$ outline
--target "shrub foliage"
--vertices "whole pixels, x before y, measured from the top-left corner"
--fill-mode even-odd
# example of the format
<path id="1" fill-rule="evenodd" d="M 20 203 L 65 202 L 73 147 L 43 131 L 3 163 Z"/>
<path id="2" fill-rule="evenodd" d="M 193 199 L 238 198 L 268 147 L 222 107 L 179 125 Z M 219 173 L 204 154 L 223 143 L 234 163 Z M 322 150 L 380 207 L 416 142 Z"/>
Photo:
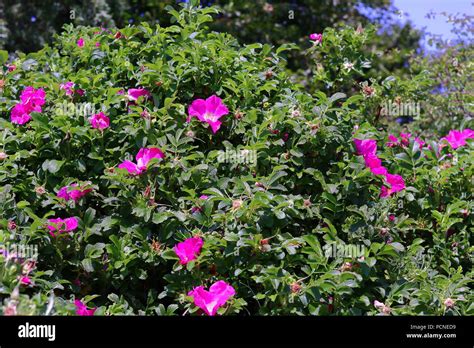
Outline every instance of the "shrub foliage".
<path id="1" fill-rule="evenodd" d="M 189 292 L 200 285 L 207 289 L 221 279 L 234 288 L 236 294 L 220 307 L 217 314 L 284 315 L 472 314 L 472 199 L 473 155 L 471 139 L 455 149 L 438 136 L 414 134 L 391 146 L 385 146 L 389 136 L 367 111 L 363 92 L 349 97 L 339 91 L 329 95 L 315 89 L 310 94 L 288 76 L 281 54 L 287 47 L 275 49 L 265 44 L 240 45 L 231 35 L 206 30 L 216 9 L 187 7 L 179 12 L 171 10 L 176 24 L 166 27 L 143 24 L 112 32 L 95 28 L 67 26 L 53 46 L 17 59 L 14 68 L 4 66 L 0 128 L 0 241 L 4 247 L 0 259 L 0 296 L 3 314 L 75 314 L 74 300 L 80 300 L 99 314 L 201 315 Z M 384 178 L 372 173 L 354 147 L 354 139 L 373 139 L 378 143 L 377 155 L 389 172 L 403 176 L 406 188 L 387 197 L 379 197 Z M 228 109 L 217 132 L 196 118 L 187 119 L 191 103 L 216 95 Z M 29 113 L 31 120 L 21 125 L 10 122 L 13 109 L 28 86 L 45 90 L 45 104 Z M 142 174 L 133 175 L 118 166 L 126 160 L 134 160 L 141 147 L 163 150 L 164 158 L 151 160 Z M 309 49 L 327 51 L 327 61 L 342 63 L 337 52 L 358 44 L 359 37 L 337 41 L 337 33 L 329 32 L 322 46 Z M 182 265 L 174 247 L 194 235 L 205 241 L 196 259 Z M 39 247 L 35 265 L 12 254 L 11 243 Z M 51 233 L 49 219 L 75 217 L 79 225 L 70 232 Z M 81 198 L 66 200 L 60 189 L 75 184 L 85 193 Z M 103 129 L 91 127 L 90 116 L 101 112 L 109 118 L 110 125 Z M 135 98 L 130 90 L 143 88 L 151 94 Z M 333 80 L 333 89 L 344 81 Z M 342 50 L 328 50 L 332 43 Z"/>

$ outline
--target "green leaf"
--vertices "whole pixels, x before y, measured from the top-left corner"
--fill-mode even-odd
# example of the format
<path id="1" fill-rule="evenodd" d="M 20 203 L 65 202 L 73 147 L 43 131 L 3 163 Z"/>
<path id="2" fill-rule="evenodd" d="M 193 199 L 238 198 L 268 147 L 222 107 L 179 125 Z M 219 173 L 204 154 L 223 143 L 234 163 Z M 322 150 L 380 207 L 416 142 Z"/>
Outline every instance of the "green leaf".
<path id="1" fill-rule="evenodd" d="M 97 243 L 93 245 L 87 245 L 85 249 L 85 255 L 88 259 L 92 259 L 101 257 L 104 249 L 105 248 L 105 244 L 103 243 Z"/>
<path id="2" fill-rule="evenodd" d="M 5 64 L 8 60 L 8 52 L 4 50 L 0 50 L 0 64 Z"/>
<path id="3" fill-rule="evenodd" d="M 331 104 L 340 99 L 346 98 L 346 94 L 344 93 L 338 92 L 334 94 L 329 98 L 330 105 Z"/>
<path id="4" fill-rule="evenodd" d="M 30 205 L 31 204 L 27 201 L 21 201 L 16 204 L 18 205 L 16 205 L 18 209 L 22 209 Z"/>
<path id="5" fill-rule="evenodd" d="M 94 271 L 94 268 L 92 264 L 92 260 L 88 258 L 89 259 L 83 259 L 81 263 L 83 267 L 86 272 L 90 273 Z"/>
<path id="6" fill-rule="evenodd" d="M 168 249 L 161 253 L 161 257 L 165 259 L 166 260 L 179 260 L 179 259 L 174 250 L 170 249 Z"/>
<path id="7" fill-rule="evenodd" d="M 45 160 L 42 165 L 42 169 L 45 171 L 48 171 L 53 174 L 58 172 L 64 163 L 64 161 L 54 160 Z"/>
<path id="8" fill-rule="evenodd" d="M 390 244 L 396 251 L 400 252 L 405 251 L 405 248 L 401 243 L 397 242 L 393 242 Z"/>

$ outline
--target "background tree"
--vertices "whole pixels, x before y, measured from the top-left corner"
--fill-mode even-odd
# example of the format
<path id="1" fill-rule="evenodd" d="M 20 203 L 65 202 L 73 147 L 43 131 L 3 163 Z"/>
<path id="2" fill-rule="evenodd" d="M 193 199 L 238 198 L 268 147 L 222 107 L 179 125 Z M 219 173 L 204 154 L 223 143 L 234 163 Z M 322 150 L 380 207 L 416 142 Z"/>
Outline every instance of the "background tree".
<path id="1" fill-rule="evenodd" d="M 321 32 L 327 27 L 336 27 L 341 25 L 364 26 L 372 23 L 389 27 L 393 35 L 382 35 L 379 43 L 385 43 L 388 50 L 393 44 L 400 50 L 417 48 L 419 35 L 405 35 L 412 30 L 411 26 L 400 29 L 393 22 L 391 18 L 395 10 L 390 0 L 310 0 L 267 2 L 263 0 L 245 1 L 203 0 L 201 6 L 216 5 L 222 12 L 211 26 L 213 30 L 230 33 L 242 43 L 262 42 L 278 46 L 287 43 L 301 44 L 306 41 L 309 48 L 308 35 L 313 32 Z M 70 0 L 63 1 L 49 0 L 42 1 L 16 0 L 5 0 L 4 17 L 0 23 L 4 22 L 4 29 L 0 32 L 3 38 L 0 42 L 5 50 L 12 51 L 32 52 L 51 42 L 54 33 L 60 32 L 63 24 L 116 26 L 123 27 L 129 24 L 145 21 L 151 23 L 159 23 L 165 26 L 169 24 L 169 18 L 166 14 L 165 7 L 177 4 L 177 0 L 96 0 L 92 1 Z M 290 68 L 306 66 L 301 54 L 293 54 L 290 58 Z"/>

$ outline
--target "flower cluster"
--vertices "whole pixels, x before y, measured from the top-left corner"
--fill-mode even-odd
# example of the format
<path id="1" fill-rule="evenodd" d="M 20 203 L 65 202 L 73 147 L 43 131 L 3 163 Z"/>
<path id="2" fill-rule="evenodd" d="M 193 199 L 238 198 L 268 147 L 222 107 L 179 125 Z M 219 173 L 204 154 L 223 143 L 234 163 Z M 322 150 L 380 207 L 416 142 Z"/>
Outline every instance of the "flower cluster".
<path id="1" fill-rule="evenodd" d="M 441 140 L 444 140 L 448 142 L 450 146 L 454 149 L 456 149 L 462 146 L 466 145 L 466 140 L 469 139 L 474 139 L 474 131 L 470 129 L 466 129 L 462 131 L 455 130 L 451 130 L 446 137 L 441 138 Z"/>
<path id="2" fill-rule="evenodd" d="M 229 112 L 218 96 L 211 96 L 205 100 L 201 99 L 195 100 L 189 108 L 189 122 L 191 117 L 197 117 L 200 121 L 208 123 L 214 133 L 220 128 L 221 123 L 218 119 Z M 21 103 L 14 107 L 12 111 L 12 123 L 24 124 L 30 120 L 29 112 L 33 111 L 41 112 L 41 106 L 44 104 L 45 92 L 41 89 L 36 90 L 31 87 L 27 87 L 21 95 Z M 138 175 L 146 171 L 148 163 L 154 158 L 165 158 L 164 152 L 157 148 L 141 148 L 136 156 L 137 164 L 130 161 L 123 161 L 118 167 L 122 169 L 126 169 L 130 174 Z M 180 258 L 180 263 L 185 264 L 196 258 L 200 251 L 203 244 L 202 238 L 194 237 L 178 244 L 175 248 L 176 253 Z M 48 228 L 52 236 L 56 236 L 55 232 L 58 234 L 75 230 L 78 225 L 78 220 L 74 217 L 63 219 L 60 218 L 48 220 Z M 72 200 L 76 202 L 88 193 L 93 189 L 80 187 L 75 183 L 63 187 L 58 191 L 57 196 L 67 201 Z M 93 128 L 102 130 L 110 126 L 110 120 L 102 111 L 89 117 L 89 121 Z M 127 98 L 131 101 L 136 101 L 141 97 L 149 97 L 152 95 L 145 89 L 140 88 L 136 89 L 129 89 L 127 93 Z M 60 84 L 60 89 L 66 90 L 66 95 L 73 95 L 75 83 L 71 82 Z M 82 38 L 78 40 L 78 46 L 83 47 L 84 41 Z"/>
<path id="3" fill-rule="evenodd" d="M 408 133 L 400 133 L 400 139 L 399 139 L 392 134 L 389 134 L 388 138 L 389 140 L 386 144 L 387 147 L 393 147 L 400 146 L 405 147 L 409 145 L 409 140 L 412 134 Z M 424 146 L 425 142 L 418 137 L 415 137 L 413 140 L 419 144 L 420 148 Z"/>
<path id="4" fill-rule="evenodd" d="M 74 89 L 75 83 L 70 81 L 69 82 L 63 83 L 60 84 L 60 88 L 61 90 L 65 90 L 65 94 L 69 96 L 72 96 L 74 93 Z"/>
<path id="5" fill-rule="evenodd" d="M 22 125 L 30 121 L 31 119 L 31 112 L 42 112 L 42 107 L 45 103 L 45 99 L 46 95 L 44 90 L 42 88 L 36 89 L 28 85 L 23 91 L 20 96 L 21 102 L 17 104 L 12 108 L 11 113 L 11 122 L 15 124 Z"/>
<path id="6" fill-rule="evenodd" d="M 229 298 L 235 294 L 235 290 L 229 285 L 223 281 L 218 281 L 207 291 L 201 286 L 194 288 L 188 295 L 194 298 L 194 303 L 209 315 L 215 315 L 218 309 L 226 303 Z M 220 118 L 230 112 L 219 97 L 213 95 L 205 100 L 197 99 L 189 106 L 189 116 L 187 121 L 190 122 L 192 117 L 196 117 L 202 122 L 208 123 L 215 134 L 222 124 Z M 41 107 L 45 102 L 45 92 L 41 89 L 36 90 L 28 86 L 21 95 L 21 103 L 14 107 L 12 111 L 12 123 L 23 124 L 31 119 L 29 113 L 33 111 L 42 112 Z M 117 168 L 126 169 L 131 175 L 139 175 L 146 171 L 149 162 L 155 158 L 161 159 L 165 157 L 164 153 L 158 148 L 141 148 L 136 156 L 136 163 L 127 160 L 121 163 Z M 176 245 L 174 249 L 179 258 L 180 264 L 186 264 L 198 257 L 204 243 L 201 237 L 192 237 Z M 74 217 L 49 219 L 47 227 L 51 236 L 55 237 L 60 234 L 74 231 L 78 226 L 78 220 Z M 79 186 L 76 182 L 63 187 L 57 192 L 57 196 L 67 201 L 71 200 L 75 202 L 93 190 L 87 186 Z M 92 127 L 101 130 L 110 127 L 110 120 L 102 111 L 88 118 Z M 127 98 L 131 103 L 137 102 L 141 96 L 147 98 L 152 95 L 144 88 L 128 89 Z M 88 309 L 82 301 L 76 300 L 76 315 L 93 315 L 96 309 Z M 69 97 L 74 94 L 74 82 L 67 82 L 60 85 L 60 89 L 64 90 Z M 27 276 L 21 278 L 21 283 L 25 285 L 31 284 L 31 280 Z M 78 47 L 83 47 L 84 41 L 81 37 L 78 41 Z M 199 199 L 206 200 L 208 196 L 202 195 Z"/>
<path id="7" fill-rule="evenodd" d="M 466 160 L 473 131 L 452 131 L 440 142 L 445 152 L 466 144 L 464 151 L 439 158 L 414 134 L 424 134 L 411 124 L 406 132 L 390 134 L 386 149 L 377 148 L 377 141 L 353 134 L 352 129 L 374 135 L 378 130 L 364 107 L 357 111 L 358 103 L 333 103 L 341 93 L 326 101 L 322 93 L 314 98 L 290 78 L 277 64 L 278 53 L 238 50 L 198 31 L 194 38 L 210 49 L 195 49 L 186 39 L 195 27 L 185 31 L 144 35 L 126 28 L 127 37 L 115 29 L 113 43 L 82 28 L 79 35 L 65 37 L 54 55 L 62 57 L 55 74 L 46 74 L 41 80 L 46 92 L 28 87 L 21 95 L 22 108 L 46 113 L 45 100 L 47 92 L 49 106 L 67 99 L 77 112 L 51 112 L 49 121 L 31 122 L 28 130 L 11 127 L 17 133 L 0 144 L 0 164 L 5 175 L 0 181 L 5 186 L 13 183 L 12 195 L 7 192 L 4 219 L 0 223 L 9 238 L 13 233 L 46 245 L 38 274 L 16 271 L 11 278 L 18 289 L 45 294 L 58 283 L 64 284 L 61 299 L 53 312 L 61 314 L 74 311 L 77 315 L 116 314 L 171 314 L 178 311 L 210 316 L 239 313 L 317 315 L 361 313 L 395 314 L 408 313 L 407 307 L 390 308 L 394 298 L 374 298 L 364 279 L 370 277 L 375 285 L 389 291 L 391 284 L 386 279 L 407 279 L 408 274 L 390 267 L 393 258 L 405 262 L 413 237 L 422 238 L 425 230 L 440 230 L 419 242 L 428 254 L 439 241 L 447 247 L 445 262 L 461 255 L 470 246 L 463 240 L 471 223 L 469 195 L 448 203 L 463 188 L 469 187 L 472 164 Z M 387 197 L 405 189 L 405 179 L 409 177 L 411 192 L 398 200 L 373 198 L 369 192 L 358 193 L 359 184 L 352 184 L 354 161 L 347 161 L 347 146 L 353 141 L 370 181 L 378 181 L 374 196 Z M 325 236 L 315 232 L 337 233 L 339 241 L 357 243 L 344 250 L 342 264 L 313 265 Z M 260 166 L 218 160 L 223 148 L 230 151 L 262 151 Z M 309 35 L 311 50 L 330 54 L 333 33 Z M 336 59 L 349 71 L 363 65 L 356 54 Z M 381 98 L 388 92 L 376 82 L 364 89 L 364 95 Z M 409 289 L 411 297 L 421 299 L 414 291 L 437 285 L 421 278 Z M 465 305 L 455 299 L 443 303 L 447 295 L 442 293 L 438 302 L 441 310 Z M 22 88 L 31 84 L 22 70 L 14 75 Z M 448 164 L 459 170 L 438 170 L 444 157 L 453 158 Z M 335 110 L 314 117 L 315 104 Z M 37 60 L 40 68 L 56 62 L 47 57 Z M 93 65 L 84 64 L 104 48 L 105 57 L 98 56 Z M 320 278 L 338 287 L 318 287 Z M 353 290 L 357 297 L 337 302 Z M 298 271 L 310 264 L 312 272 L 306 275 Z M 347 92 L 335 82 L 330 90 Z M 19 89 L 17 85 L 6 93 L 8 97 Z M 91 103 L 98 111 L 85 113 Z M 36 233 L 43 218 L 42 235 Z M 404 151 L 392 160 L 394 150 Z M 357 248 L 364 243 L 370 253 Z M 315 285 L 321 294 L 310 294 Z M 0 250 L 0 262 L 4 257 L 7 250 Z M 169 57 L 180 49 L 183 55 Z M 349 214 L 359 208 L 364 214 Z M 36 79 L 40 72 L 33 71 L 31 77 Z M 431 186 L 438 192 L 429 196 Z M 205 63 L 216 60 L 215 67 Z M 115 299 L 106 293 L 121 295 Z"/>
<path id="8" fill-rule="evenodd" d="M 62 187 L 57 193 L 57 197 L 62 198 L 67 201 L 72 200 L 76 202 L 88 193 L 92 191 L 92 189 L 91 188 L 79 187 L 78 184 L 74 183 L 70 185 Z"/>
<path id="9" fill-rule="evenodd" d="M 400 175 L 396 174 L 390 174 L 386 168 L 382 164 L 380 159 L 376 154 L 377 149 L 377 145 L 375 140 L 368 139 L 366 140 L 354 139 L 355 146 L 358 154 L 363 156 L 366 166 L 370 169 L 373 174 L 378 175 L 384 176 L 386 182 L 390 187 L 385 186 L 385 185 L 381 187 L 380 197 L 387 197 L 394 193 L 398 192 L 405 189 L 405 184 L 404 180 Z"/>
<path id="10" fill-rule="evenodd" d="M 70 232 L 74 230 L 78 227 L 78 222 L 77 218 L 73 217 L 68 218 L 64 219 L 60 218 L 50 219 L 49 218 L 47 227 L 49 231 L 50 235 L 54 237 L 62 233 L 65 233 Z"/>
<path id="11" fill-rule="evenodd" d="M 21 276 L 19 277 L 20 283 L 21 285 L 26 286 L 32 286 L 33 282 L 29 275 L 35 268 L 36 266 L 36 261 L 32 260 L 26 260 L 23 264 L 21 272 Z"/>
<path id="12" fill-rule="evenodd" d="M 232 286 L 221 280 L 212 285 L 208 291 L 201 286 L 196 287 L 187 294 L 193 298 L 194 304 L 203 310 L 208 315 L 212 316 L 216 314 L 218 309 L 224 305 L 231 296 L 235 295 L 235 291 Z M 196 260 L 200 253 L 204 242 L 202 238 L 198 236 L 195 236 L 177 244 L 173 249 L 179 258 L 179 263 L 185 265 L 191 261 Z M 200 196 L 204 198 L 208 196 Z"/>

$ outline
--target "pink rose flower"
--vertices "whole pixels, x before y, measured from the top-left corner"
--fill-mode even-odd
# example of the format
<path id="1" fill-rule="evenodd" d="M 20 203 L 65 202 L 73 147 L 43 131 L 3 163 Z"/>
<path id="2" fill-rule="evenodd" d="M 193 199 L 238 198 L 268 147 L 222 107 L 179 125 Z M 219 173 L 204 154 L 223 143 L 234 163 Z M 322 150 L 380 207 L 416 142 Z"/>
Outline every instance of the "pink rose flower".
<path id="1" fill-rule="evenodd" d="M 216 314 L 218 309 L 224 305 L 230 297 L 234 296 L 236 292 L 232 286 L 228 284 L 224 281 L 220 280 L 215 283 L 210 287 L 209 291 L 205 290 L 202 286 L 197 287 L 188 293 L 188 297 L 189 296 L 193 297 L 194 304 L 203 310 L 207 315 L 212 316 Z"/>
<path id="2" fill-rule="evenodd" d="M 75 85 L 75 83 L 71 81 L 68 82 L 60 84 L 60 89 L 65 90 L 67 95 L 72 95 L 74 91 L 73 89 Z"/>
<path id="3" fill-rule="evenodd" d="M 136 157 L 137 164 L 138 168 L 142 170 L 146 170 L 147 164 L 154 158 L 164 158 L 164 153 L 158 148 L 141 148 L 137 154 Z"/>
<path id="4" fill-rule="evenodd" d="M 385 177 L 386 178 L 386 182 L 390 185 L 390 188 L 385 187 L 387 186 L 382 186 L 381 191 L 381 197 L 385 197 L 389 196 L 393 193 L 395 193 L 405 189 L 405 183 L 403 178 L 399 175 L 395 174 L 396 175 L 389 174 L 387 173 Z"/>
<path id="5" fill-rule="evenodd" d="M 219 129 L 222 123 L 219 119 L 223 116 L 228 114 L 229 110 L 219 97 L 214 95 L 206 99 L 197 99 L 192 102 L 188 109 L 188 115 L 187 122 L 190 122 L 192 117 L 197 117 L 201 122 L 205 122 L 209 124 L 211 128 L 213 133 L 216 133 Z"/>
<path id="6" fill-rule="evenodd" d="M 467 144 L 465 139 L 474 138 L 474 131 L 470 129 L 467 129 L 463 131 L 451 130 L 446 137 L 441 138 L 441 140 L 446 140 L 450 145 L 453 149 L 456 149 Z"/>
<path id="7" fill-rule="evenodd" d="M 12 123 L 21 125 L 26 123 L 31 120 L 30 112 L 43 112 L 41 107 L 45 102 L 45 93 L 43 89 L 35 89 L 31 86 L 27 86 L 22 92 L 20 96 L 21 102 L 17 104 L 12 108 L 11 113 L 11 121 Z"/>
<path id="8" fill-rule="evenodd" d="M 21 103 L 25 105 L 30 110 L 29 112 L 35 111 L 36 112 L 42 112 L 41 106 L 45 104 L 45 96 L 46 96 L 45 92 L 42 88 L 36 89 L 28 85 L 23 91 L 20 96 Z"/>
<path id="9" fill-rule="evenodd" d="M 381 166 L 377 167 L 370 167 L 371 172 L 375 175 L 385 175 L 389 172 L 388 171 L 385 167 Z"/>
<path id="10" fill-rule="evenodd" d="M 66 95 L 70 96 L 74 94 L 74 89 L 75 83 L 70 81 L 69 82 L 63 83 L 60 84 L 60 89 L 64 90 L 66 91 Z"/>
<path id="11" fill-rule="evenodd" d="M 65 186 L 60 189 L 57 194 L 57 197 L 65 199 L 66 201 L 70 199 L 70 197 L 68 191 L 68 186 Z"/>
<path id="12" fill-rule="evenodd" d="M 176 253 L 180 260 L 180 264 L 184 265 L 193 260 L 197 259 L 198 255 L 199 255 L 204 242 L 201 237 L 195 237 L 189 238 L 184 241 L 177 244 L 174 248 L 175 253 Z"/>
<path id="13" fill-rule="evenodd" d="M 411 134 L 409 133 L 400 133 L 400 142 L 402 146 L 408 146 L 409 144 L 409 139 L 411 136 Z"/>
<path id="14" fill-rule="evenodd" d="M 110 123 L 109 117 L 104 114 L 103 112 L 98 112 L 100 113 L 95 114 L 88 118 L 88 119 L 91 124 L 93 128 L 102 130 L 109 127 Z"/>
<path id="15" fill-rule="evenodd" d="M 57 197 L 65 199 L 66 201 L 70 200 L 74 200 L 76 202 L 88 193 L 92 191 L 92 189 L 84 189 L 80 187 L 75 183 L 71 184 L 72 185 L 62 187 L 57 193 Z"/>
<path id="16" fill-rule="evenodd" d="M 80 316 L 93 316 L 97 308 L 89 309 L 87 309 L 87 307 L 83 302 L 79 300 L 75 300 L 74 305 L 75 303 L 76 309 L 76 314 Z"/>
<path id="17" fill-rule="evenodd" d="M 128 160 L 126 160 L 119 165 L 118 168 L 122 169 L 126 169 L 129 173 L 130 174 L 134 175 L 138 175 L 142 173 L 143 172 L 138 169 L 136 164 Z"/>
<path id="18" fill-rule="evenodd" d="M 83 38 L 79 38 L 77 42 L 77 46 L 81 48 L 84 46 L 84 40 Z"/>
<path id="19" fill-rule="evenodd" d="M 390 185 L 390 189 L 382 185 L 380 197 L 385 197 L 389 196 L 393 193 L 403 190 L 405 187 L 405 183 L 403 179 L 400 175 L 391 175 L 386 168 L 381 165 L 381 160 L 376 156 L 377 145 L 375 140 L 366 140 L 354 139 L 355 146 L 358 154 L 363 156 L 366 166 L 370 168 L 371 172 L 376 175 L 381 175 L 385 176 L 385 181 Z M 392 135 L 389 135 L 389 139 L 392 144 L 398 142 L 397 138 Z M 402 133 L 405 140 L 411 135 Z M 385 145 L 389 146 L 389 142 Z"/>
<path id="20" fill-rule="evenodd" d="M 139 97 L 143 96 L 144 97 L 146 98 L 151 97 L 151 93 L 147 90 L 143 88 L 140 88 L 136 89 L 129 89 L 127 93 L 129 100 L 133 101 L 137 101 Z"/>
<path id="21" fill-rule="evenodd" d="M 74 200 L 76 202 L 81 198 L 87 194 L 88 192 L 92 191 L 92 189 L 82 190 L 80 189 L 76 190 L 74 189 L 69 192 L 70 199 Z"/>
<path id="22" fill-rule="evenodd" d="M 398 138 L 393 135 L 394 134 L 389 134 L 388 138 L 389 140 L 386 144 L 387 147 L 394 147 L 398 145 Z"/>
<path id="23" fill-rule="evenodd" d="M 363 140 L 358 139 L 354 139 L 354 143 L 358 154 L 363 156 L 368 155 L 374 155 L 376 154 L 377 146 L 376 141 L 371 139 Z"/>
<path id="24" fill-rule="evenodd" d="M 314 44 L 319 44 L 323 41 L 322 40 L 323 35 L 321 34 L 315 33 L 313 33 L 309 35 L 309 39 L 314 42 L 316 43 Z"/>
<path id="25" fill-rule="evenodd" d="M 466 129 L 462 131 L 463 136 L 467 139 L 470 138 L 474 138 L 474 130 L 468 129 Z"/>
<path id="26" fill-rule="evenodd" d="M 408 146 L 411 135 L 410 133 L 400 133 L 400 140 L 392 134 L 391 133 L 388 137 L 389 141 L 386 144 L 387 147 L 404 146 Z M 421 141 L 418 137 L 414 140 L 418 142 Z"/>
<path id="27" fill-rule="evenodd" d="M 146 171 L 148 163 L 154 158 L 161 158 L 161 159 L 165 157 L 164 153 L 158 148 L 141 148 L 137 154 L 136 159 L 137 163 L 136 164 L 128 160 L 121 163 L 118 168 L 122 169 L 126 169 L 129 173 L 129 174 L 138 175 Z"/>
<path id="28" fill-rule="evenodd" d="M 29 113 L 31 109 L 27 106 L 23 104 L 19 103 L 14 106 L 11 111 L 11 122 L 15 124 L 22 125 L 28 122 L 32 119 Z"/>
<path id="29" fill-rule="evenodd" d="M 376 155 L 368 154 L 370 155 L 365 155 L 364 158 L 366 166 L 370 168 L 371 172 L 376 175 L 384 175 L 388 173 L 387 169 L 381 165 L 381 161 Z"/>
<path id="30" fill-rule="evenodd" d="M 49 224 L 47 227 L 51 236 L 55 237 L 57 235 L 53 232 L 57 232 L 57 234 L 68 232 L 70 232 L 74 230 L 78 227 L 78 222 L 77 218 L 73 217 L 69 217 L 71 218 L 61 219 L 62 218 L 50 219 L 48 220 Z"/>
<path id="31" fill-rule="evenodd" d="M 414 141 L 419 144 L 420 150 L 426 143 L 418 137 L 416 137 L 415 136 Z"/>
<path id="32" fill-rule="evenodd" d="M 27 276 L 22 276 L 20 279 L 20 283 L 23 285 L 30 285 L 32 283 L 31 279 Z"/>

